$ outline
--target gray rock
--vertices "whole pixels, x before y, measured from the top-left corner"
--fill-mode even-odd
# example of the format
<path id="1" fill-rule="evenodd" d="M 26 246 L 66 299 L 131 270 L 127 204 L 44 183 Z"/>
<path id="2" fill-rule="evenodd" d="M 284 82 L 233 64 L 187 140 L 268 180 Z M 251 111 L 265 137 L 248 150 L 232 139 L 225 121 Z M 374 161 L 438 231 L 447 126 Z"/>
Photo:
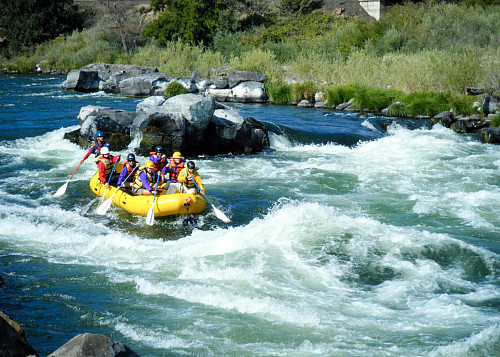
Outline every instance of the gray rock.
<path id="1" fill-rule="evenodd" d="M 67 78 L 62 85 L 62 89 L 68 90 L 72 90 L 82 92 L 96 92 L 100 90 L 99 79 L 98 72 L 90 70 L 73 70 L 68 73 Z"/>
<path id="2" fill-rule="evenodd" d="M 485 115 L 492 114 L 496 113 L 499 107 L 500 102 L 499 99 L 494 96 L 490 95 L 489 95 L 483 100 L 482 107 L 483 111 Z"/>
<path id="3" fill-rule="evenodd" d="M 227 77 L 217 77 L 212 80 L 212 85 L 210 88 L 220 89 L 224 89 L 229 87 L 229 83 Z"/>
<path id="4" fill-rule="evenodd" d="M 481 142 L 486 143 L 496 144 L 500 144 L 500 127 L 488 127 L 490 128 L 485 128 L 480 131 L 480 138 Z"/>
<path id="5" fill-rule="evenodd" d="M 34 349 L 27 341 L 25 335 L 23 328 L 14 321 L 10 319 L 7 315 L 0 311 L 0 356 L 13 357 L 38 356 L 37 352 Z"/>
<path id="6" fill-rule="evenodd" d="M 313 105 L 310 101 L 306 100 L 301 100 L 297 105 L 297 107 L 313 107 Z"/>
<path id="7" fill-rule="evenodd" d="M 237 71 L 228 75 L 227 80 L 228 78 L 228 82 L 229 88 L 232 88 L 243 82 L 259 82 L 263 83 L 267 80 L 267 76 L 264 74 L 256 72 L 246 71 Z"/>
<path id="8" fill-rule="evenodd" d="M 227 139 L 235 139 L 237 132 L 241 129 L 244 119 L 239 113 L 239 112 L 233 109 L 216 109 L 212 118 L 211 122 L 215 124 L 216 128 L 217 135 L 222 138 Z"/>
<path id="9" fill-rule="evenodd" d="M 352 102 L 353 102 L 353 98 L 348 101 L 349 102 L 338 104 L 340 105 L 337 105 L 335 109 L 338 110 L 344 110 L 349 107 L 350 107 Z"/>
<path id="10" fill-rule="evenodd" d="M 143 74 L 125 79 L 119 82 L 118 87 L 121 95 L 132 96 L 148 96 L 154 92 L 155 88 L 154 83 L 157 83 L 159 81 L 165 81 L 166 78 L 164 74 L 159 72 L 152 73 Z"/>
<path id="11" fill-rule="evenodd" d="M 138 357 L 138 355 L 124 344 L 103 335 L 84 333 L 76 336 L 58 349 L 50 354 L 49 357 L 88 357 L 92 356 L 99 357 Z"/>
<path id="12" fill-rule="evenodd" d="M 167 98 L 163 96 L 150 96 L 139 103 L 136 107 L 136 112 L 143 112 L 151 114 L 156 113 L 161 111 L 161 108 Z"/>
<path id="13" fill-rule="evenodd" d="M 175 96 L 166 100 L 161 109 L 161 113 L 169 113 L 167 114 L 179 113 L 187 120 L 186 131 L 186 140 L 193 140 L 196 142 L 202 140 L 205 130 L 210 122 L 214 112 L 214 99 L 200 95 L 194 94 L 185 94 L 181 95 Z"/>
<path id="14" fill-rule="evenodd" d="M 268 101 L 268 97 L 265 91 L 264 84 L 260 82 L 252 81 L 243 82 L 232 88 L 232 98 L 229 98 L 230 101 L 240 102 L 247 103 L 264 103 Z"/>

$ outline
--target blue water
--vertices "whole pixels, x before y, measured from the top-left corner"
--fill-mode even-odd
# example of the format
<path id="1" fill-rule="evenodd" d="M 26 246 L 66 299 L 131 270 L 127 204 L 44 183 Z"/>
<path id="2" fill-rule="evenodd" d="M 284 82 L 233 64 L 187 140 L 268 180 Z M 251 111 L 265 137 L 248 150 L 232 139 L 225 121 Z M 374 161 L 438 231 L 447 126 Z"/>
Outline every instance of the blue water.
<path id="1" fill-rule="evenodd" d="M 77 334 L 85 332 L 101 333 L 123 342 L 142 356 L 497 356 L 500 349 L 500 173 L 500 148 L 425 122 L 403 121 L 317 109 L 282 106 L 233 104 L 242 114 L 267 123 L 285 135 L 271 134 L 272 151 L 246 156 L 195 157 L 208 193 L 219 208 L 233 220 L 228 224 L 221 222 L 210 208 L 198 217 L 198 227 L 182 227 L 183 216 L 158 218 L 152 228 L 144 224 L 144 220 L 114 206 L 104 218 L 94 213 L 98 203 L 87 186 L 96 166 L 88 159 L 76 173 L 62 198 L 51 197 L 75 169 L 86 150 L 63 139 L 64 133 L 77 128 L 80 108 L 88 104 L 133 111 L 140 100 L 101 93 L 83 94 L 59 91 L 64 77 L 24 76 L 0 76 L 0 274 L 6 282 L 0 289 L 0 308 L 25 328 L 28 340 L 42 356 L 47 355 Z"/>

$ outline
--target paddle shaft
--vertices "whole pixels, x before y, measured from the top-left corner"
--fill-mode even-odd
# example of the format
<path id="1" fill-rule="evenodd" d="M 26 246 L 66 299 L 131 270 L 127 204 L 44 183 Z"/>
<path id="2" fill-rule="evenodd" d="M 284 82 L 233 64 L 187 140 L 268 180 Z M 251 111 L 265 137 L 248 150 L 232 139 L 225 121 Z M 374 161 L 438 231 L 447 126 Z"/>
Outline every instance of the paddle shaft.
<path id="1" fill-rule="evenodd" d="M 155 198 L 157 193 L 159 180 L 160 178 L 160 174 L 158 171 L 157 175 L 157 179 L 155 189 L 155 191 L 151 207 L 146 217 L 146 224 L 151 225 L 153 225 L 154 219 L 154 206 Z"/>

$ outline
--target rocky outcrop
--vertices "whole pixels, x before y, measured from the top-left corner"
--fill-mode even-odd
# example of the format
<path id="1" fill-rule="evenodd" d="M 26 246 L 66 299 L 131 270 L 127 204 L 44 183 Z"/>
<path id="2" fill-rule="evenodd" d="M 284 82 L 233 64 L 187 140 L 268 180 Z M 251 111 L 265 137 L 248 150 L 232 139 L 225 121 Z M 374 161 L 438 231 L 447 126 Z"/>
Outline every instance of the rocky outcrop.
<path id="1" fill-rule="evenodd" d="M 268 131 L 264 125 L 253 119 L 244 119 L 237 110 L 223 105 L 217 102 L 211 97 L 195 94 L 184 94 L 167 99 L 163 97 L 156 96 L 147 98 L 137 105 L 136 112 L 117 110 L 108 107 L 90 106 L 82 107 L 78 117 L 81 127 L 75 131 L 66 134 L 65 138 L 84 147 L 89 145 L 88 139 L 94 137 L 97 131 L 103 131 L 106 135 L 106 141 L 110 143 L 112 151 L 119 151 L 127 148 L 143 155 L 148 155 L 152 147 L 158 145 L 164 146 L 167 152 L 180 151 L 185 155 L 216 154 L 239 154 L 259 152 L 269 147 Z"/>
<path id="2" fill-rule="evenodd" d="M 122 343 L 114 340 L 106 336 L 97 334 L 85 333 L 76 336 L 58 349 L 50 354 L 48 357 L 81 357 L 88 356 L 111 357 L 138 357 L 138 355 Z"/>
<path id="3" fill-rule="evenodd" d="M 202 79 L 197 71 L 193 72 L 190 78 L 167 77 L 164 73 L 159 72 L 157 68 L 126 65 L 97 63 L 87 65 L 69 72 L 61 87 L 62 89 L 83 92 L 94 92 L 101 91 L 136 97 L 144 97 L 152 95 L 162 96 L 165 90 L 171 82 L 175 81 L 179 83 L 190 93 L 201 93 L 210 96 L 219 101 L 238 102 L 251 102 L 262 103 L 268 100 L 263 83 L 267 80 L 267 76 L 261 73 L 246 71 L 236 71 L 224 77 L 220 76 L 210 80 Z"/>
<path id="4" fill-rule="evenodd" d="M 38 354 L 32 346 L 27 341 L 23 328 L 1 311 L 0 313 L 0 356 L 15 357 L 38 356 Z"/>

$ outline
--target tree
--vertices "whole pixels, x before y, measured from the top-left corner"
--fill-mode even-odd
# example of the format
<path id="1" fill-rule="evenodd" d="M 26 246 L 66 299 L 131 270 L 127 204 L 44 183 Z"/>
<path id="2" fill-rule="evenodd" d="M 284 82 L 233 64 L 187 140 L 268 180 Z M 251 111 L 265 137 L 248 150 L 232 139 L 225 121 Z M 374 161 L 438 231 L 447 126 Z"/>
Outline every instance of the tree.
<path id="1" fill-rule="evenodd" d="M 98 4 L 102 5 L 114 23 L 113 29 L 116 30 L 119 36 L 122 47 L 124 53 L 129 55 L 133 53 L 141 37 L 141 33 L 143 28 L 146 17 L 150 9 L 144 6 L 131 6 L 130 1 L 124 0 L 98 0 Z"/>
<path id="2" fill-rule="evenodd" d="M 210 43 L 216 31 L 232 25 L 231 22 L 236 19 L 231 1 L 219 0 L 151 0 L 151 5 L 154 11 L 160 13 L 157 19 L 145 27 L 145 35 L 151 36 L 163 42 L 167 42 L 173 40 L 179 40 L 190 44 Z"/>
<path id="3" fill-rule="evenodd" d="M 79 7 L 73 4 L 73 0 L 0 0 L 0 36 L 7 45 L 7 51 L 3 51 L 5 55 L 12 56 L 36 44 L 41 43 L 54 38 L 61 34 L 70 32 L 76 29 L 81 29 L 85 20 L 85 13 L 81 11 Z"/>
<path id="4" fill-rule="evenodd" d="M 278 7 L 281 13 L 286 16 L 298 14 L 304 15 L 310 13 L 314 10 L 320 7 L 322 1 L 314 0 L 280 0 Z"/>

